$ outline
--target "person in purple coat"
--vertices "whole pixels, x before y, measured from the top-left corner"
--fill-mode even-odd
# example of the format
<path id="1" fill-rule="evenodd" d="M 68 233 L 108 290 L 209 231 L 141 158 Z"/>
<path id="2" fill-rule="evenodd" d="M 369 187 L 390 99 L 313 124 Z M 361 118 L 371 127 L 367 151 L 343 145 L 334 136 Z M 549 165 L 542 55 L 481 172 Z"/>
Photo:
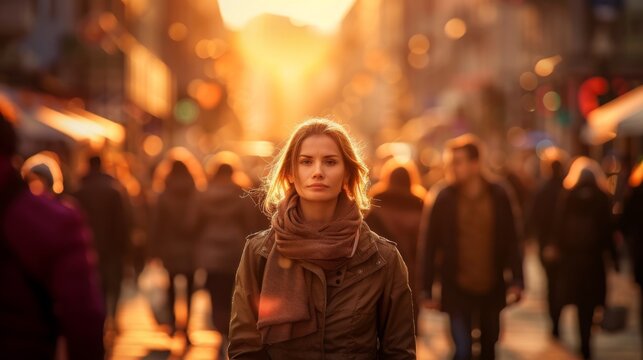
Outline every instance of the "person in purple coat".
<path id="1" fill-rule="evenodd" d="M 103 335 L 104 307 L 99 289 L 94 256 L 91 247 L 90 233 L 78 212 L 49 197 L 33 195 L 11 162 L 18 142 L 12 125 L 0 113 L 0 288 L 0 350 L 4 359 L 55 359 L 58 344 L 65 344 L 67 359 L 80 360 L 104 359 Z"/>

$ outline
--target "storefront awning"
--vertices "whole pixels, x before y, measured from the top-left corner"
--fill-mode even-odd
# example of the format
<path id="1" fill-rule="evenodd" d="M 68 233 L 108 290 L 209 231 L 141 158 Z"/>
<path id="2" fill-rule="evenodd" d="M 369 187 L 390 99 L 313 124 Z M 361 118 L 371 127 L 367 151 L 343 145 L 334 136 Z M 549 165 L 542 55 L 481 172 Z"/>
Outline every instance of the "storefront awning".
<path id="1" fill-rule="evenodd" d="M 99 148 L 107 141 L 116 145 L 122 144 L 125 138 L 125 128 L 120 124 L 77 107 L 69 106 L 67 101 L 50 97 L 43 94 L 35 94 L 0 86 L 0 98 L 6 109 L 10 109 L 16 123 L 17 130 L 23 137 L 30 138 L 68 139 L 80 142 L 87 142 L 93 147 Z"/>

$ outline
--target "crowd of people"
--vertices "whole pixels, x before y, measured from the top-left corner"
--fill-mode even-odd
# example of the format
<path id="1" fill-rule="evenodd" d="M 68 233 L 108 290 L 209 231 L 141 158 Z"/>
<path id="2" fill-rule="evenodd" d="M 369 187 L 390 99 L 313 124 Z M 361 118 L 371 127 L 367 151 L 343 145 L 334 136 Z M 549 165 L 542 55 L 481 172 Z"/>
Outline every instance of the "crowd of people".
<path id="1" fill-rule="evenodd" d="M 196 269 L 206 270 L 205 288 L 211 296 L 213 327 L 224 336 L 223 357 L 235 358 L 259 354 L 276 358 L 294 358 L 311 352 L 348 353 L 354 350 L 369 359 L 375 350 L 384 358 L 414 358 L 419 312 L 436 309 L 449 314 L 451 335 L 455 346 L 454 359 L 493 359 L 501 330 L 500 313 L 505 306 L 520 301 L 524 289 L 523 260 L 526 242 L 536 240 L 547 279 L 547 299 L 552 339 L 560 338 L 559 321 L 563 306 L 574 305 L 578 310 L 581 356 L 592 358 L 591 335 L 595 311 L 606 304 L 608 266 L 619 271 L 620 254 L 630 254 L 637 283 L 643 286 L 642 167 L 633 170 L 623 200 L 615 200 L 601 165 L 584 156 L 569 163 L 561 151 L 541 158 L 541 184 L 531 189 L 515 185 L 517 180 L 487 172 L 483 143 L 471 134 L 449 140 L 444 149 L 444 178 L 427 188 L 414 161 L 392 158 L 383 163 L 373 186 L 367 191 L 368 170 L 342 127 L 330 121 L 312 120 L 301 125 L 276 159 L 264 192 L 252 192 L 253 184 L 235 161 L 216 161 L 206 166 L 208 185 L 199 190 L 194 175 L 184 161 L 172 159 L 160 193 L 144 207 L 135 207 L 120 181 L 106 173 L 100 156 L 92 156 L 77 188 L 55 196 L 51 172 L 39 165 L 22 174 L 15 165 L 17 138 L 9 120 L 0 119 L 0 217 L 3 226 L 0 235 L 0 278 L 6 290 L 0 298 L 0 349 L 21 358 L 52 358 L 62 347 L 70 359 L 103 359 L 105 331 L 119 331 L 116 317 L 122 284 L 132 251 L 132 235 L 136 227 L 146 233 L 144 259 L 159 259 L 170 276 L 166 305 L 169 316 L 157 318 L 171 334 L 182 330 L 174 314 L 176 294 L 173 280 L 181 274 L 187 281 L 188 298 L 195 291 L 194 276 Z M 331 210 L 319 206 L 326 191 L 334 194 Z M 352 329 L 351 345 L 341 335 L 344 327 Z M 480 329 L 480 337 L 472 338 L 472 328 Z M 474 354 L 474 341 L 480 341 L 479 354 Z M 34 191 L 35 182 L 45 190 Z"/>

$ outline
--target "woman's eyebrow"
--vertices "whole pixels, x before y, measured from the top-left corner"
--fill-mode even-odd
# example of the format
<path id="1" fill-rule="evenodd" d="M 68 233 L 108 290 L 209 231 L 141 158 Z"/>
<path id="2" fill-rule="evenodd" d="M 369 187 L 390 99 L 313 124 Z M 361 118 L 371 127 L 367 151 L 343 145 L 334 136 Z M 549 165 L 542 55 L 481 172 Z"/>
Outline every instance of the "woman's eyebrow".
<path id="1" fill-rule="evenodd" d="M 329 154 L 331 155 L 327 155 L 321 156 L 324 158 L 339 158 L 339 155 L 335 154 Z M 304 154 L 300 154 L 299 157 L 302 158 L 312 158 L 315 156 Z"/>

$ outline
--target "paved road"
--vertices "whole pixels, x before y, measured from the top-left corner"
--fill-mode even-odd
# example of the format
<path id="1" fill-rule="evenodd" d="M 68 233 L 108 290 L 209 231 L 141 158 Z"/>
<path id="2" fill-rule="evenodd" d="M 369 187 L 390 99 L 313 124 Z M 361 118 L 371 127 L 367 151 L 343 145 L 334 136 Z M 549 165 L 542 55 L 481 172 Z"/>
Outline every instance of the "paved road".
<path id="1" fill-rule="evenodd" d="M 203 290 L 197 291 L 192 298 L 194 310 L 189 323 L 188 332 L 193 345 L 185 347 L 185 334 L 180 332 L 173 337 L 155 321 L 154 308 L 158 316 L 163 317 L 164 300 L 163 289 L 168 283 L 167 277 L 161 267 L 148 266 L 139 278 L 138 287 L 132 281 L 124 283 L 124 289 L 117 320 L 122 332 L 113 340 L 112 359 L 124 360 L 147 359 L 216 359 L 221 338 L 209 321 L 209 295 Z M 545 278 L 534 251 L 531 247 L 526 254 L 525 271 L 527 279 L 527 290 L 521 303 L 505 310 L 502 315 L 503 331 L 499 345 L 498 356 L 500 360 L 537 359 L 577 359 L 573 351 L 578 345 L 574 308 L 567 308 L 563 313 L 561 328 L 562 340 L 560 344 L 549 339 L 549 323 L 546 316 L 545 289 Z M 638 328 L 638 299 L 640 295 L 629 275 L 609 274 L 609 303 L 626 305 L 630 309 L 627 330 L 616 334 L 608 334 L 597 328 L 594 338 L 595 357 L 599 360 L 638 360 L 642 358 L 641 343 Z M 418 358 L 422 360 L 448 359 L 452 350 L 450 340 L 447 334 L 449 320 L 442 313 L 422 312 L 420 326 L 422 334 L 418 339 Z M 181 295 L 177 305 L 177 318 L 185 324 L 185 297 Z M 204 280 L 197 275 L 197 282 Z"/>

